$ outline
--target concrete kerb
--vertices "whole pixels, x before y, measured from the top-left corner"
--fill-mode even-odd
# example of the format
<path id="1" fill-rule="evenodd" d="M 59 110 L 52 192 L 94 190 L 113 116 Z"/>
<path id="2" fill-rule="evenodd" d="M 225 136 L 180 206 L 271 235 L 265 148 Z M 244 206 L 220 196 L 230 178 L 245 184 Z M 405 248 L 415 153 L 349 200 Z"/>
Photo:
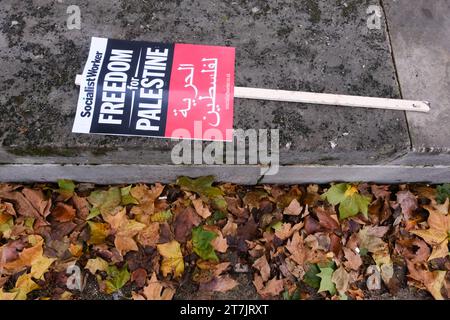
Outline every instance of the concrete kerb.
<path id="1" fill-rule="evenodd" d="M 197 177 L 207 175 L 215 175 L 216 181 L 237 183 L 247 185 L 253 185 L 259 183 L 274 183 L 289 184 L 312 183 L 328 183 L 332 181 L 391 183 L 411 183 L 416 182 L 438 184 L 450 181 L 450 166 L 436 166 L 430 167 L 418 166 L 283 166 L 279 168 L 278 174 L 269 176 L 260 176 L 260 165 L 209 166 L 139 165 L 60 165 L 54 164 L 32 165 L 11 164 L 11 165 L 0 165 L 0 181 L 25 183 L 30 182 L 54 182 L 60 179 L 71 179 L 81 182 L 90 182 L 100 184 L 136 183 L 138 182 L 151 183 L 155 182 L 172 183 L 180 176 Z"/>

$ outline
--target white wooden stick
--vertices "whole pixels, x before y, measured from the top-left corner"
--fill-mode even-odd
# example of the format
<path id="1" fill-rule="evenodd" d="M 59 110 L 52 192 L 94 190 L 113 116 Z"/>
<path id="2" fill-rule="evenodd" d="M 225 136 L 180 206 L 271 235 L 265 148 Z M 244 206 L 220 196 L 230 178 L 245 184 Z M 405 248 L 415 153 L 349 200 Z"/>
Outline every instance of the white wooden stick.
<path id="1" fill-rule="evenodd" d="M 395 99 L 358 96 L 320 93 L 315 93 L 305 92 L 254 88 L 234 87 L 234 97 L 248 99 L 269 100 L 291 102 L 328 105 L 337 106 L 343 106 L 384 109 L 409 111 L 418 112 L 430 112 L 430 103 L 426 101 L 418 101 Z M 82 81 L 82 75 L 76 75 L 75 84 L 80 85 Z"/>
<path id="2" fill-rule="evenodd" d="M 277 90 L 256 88 L 234 87 L 234 96 L 237 98 L 269 100 L 304 103 L 340 106 L 344 106 L 368 108 L 399 110 L 422 112 L 430 112 L 430 103 L 426 101 L 416 101 L 396 99 L 370 97 L 320 93 L 315 93 L 296 91 Z"/>

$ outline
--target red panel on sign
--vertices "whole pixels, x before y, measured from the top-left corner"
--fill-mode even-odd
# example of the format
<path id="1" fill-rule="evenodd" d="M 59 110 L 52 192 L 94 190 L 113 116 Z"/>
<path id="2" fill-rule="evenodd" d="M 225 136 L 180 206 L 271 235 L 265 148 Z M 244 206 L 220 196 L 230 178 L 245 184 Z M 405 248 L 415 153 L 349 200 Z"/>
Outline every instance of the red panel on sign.
<path id="1" fill-rule="evenodd" d="M 233 107 L 235 48 L 225 47 L 182 44 L 176 44 L 175 48 L 170 82 L 168 110 L 165 137 L 179 138 L 177 137 L 205 140 L 231 141 L 232 137 L 233 117 Z"/>

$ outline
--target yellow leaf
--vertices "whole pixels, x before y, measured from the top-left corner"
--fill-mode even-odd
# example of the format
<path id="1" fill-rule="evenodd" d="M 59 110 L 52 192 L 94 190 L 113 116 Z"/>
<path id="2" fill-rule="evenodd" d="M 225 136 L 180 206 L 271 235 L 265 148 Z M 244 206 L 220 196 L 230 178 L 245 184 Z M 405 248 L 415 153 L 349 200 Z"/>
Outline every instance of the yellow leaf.
<path id="1" fill-rule="evenodd" d="M 424 230 L 413 230 L 409 232 L 422 238 L 424 241 L 433 246 L 436 246 L 440 244 L 447 239 L 447 234 L 446 232 L 435 229 L 428 229 Z"/>
<path id="2" fill-rule="evenodd" d="M 96 258 L 88 260 L 86 264 L 85 269 L 87 269 L 91 272 L 90 273 L 96 275 L 94 274 L 98 271 L 106 271 L 108 267 L 108 263 L 103 259 L 99 257 Z"/>
<path id="3" fill-rule="evenodd" d="M 72 297 L 72 293 L 68 291 L 65 291 L 60 295 L 59 300 L 70 300 Z"/>
<path id="4" fill-rule="evenodd" d="M 38 279 L 42 279 L 43 276 L 47 271 L 51 265 L 56 259 L 54 258 L 48 258 L 44 256 L 41 256 L 40 258 L 35 261 L 32 265 L 30 274 L 33 278 Z"/>
<path id="5" fill-rule="evenodd" d="M 352 185 L 348 187 L 344 194 L 345 197 L 350 197 L 354 194 L 359 192 L 358 191 L 357 187 Z"/>
<path id="6" fill-rule="evenodd" d="M 427 289 L 432 295 L 436 300 L 444 300 L 444 298 L 442 295 L 441 290 L 444 284 L 446 273 L 446 271 L 435 271 L 429 274 L 431 275 L 425 279 L 424 283 Z"/>
<path id="7" fill-rule="evenodd" d="M 428 260 L 429 261 L 438 258 L 443 258 L 447 257 L 449 253 L 448 246 L 448 241 L 447 239 L 444 241 L 437 246 L 433 246 L 433 250 Z"/>
<path id="8" fill-rule="evenodd" d="M 73 256 L 79 258 L 83 253 L 83 245 L 81 244 L 73 244 L 71 243 L 69 247 L 69 250 Z"/>
<path id="9" fill-rule="evenodd" d="M 0 300 L 14 300 L 17 295 L 17 292 L 4 292 L 3 289 L 0 289 Z"/>
<path id="10" fill-rule="evenodd" d="M 88 222 L 90 229 L 90 238 L 88 241 L 89 244 L 101 244 L 105 242 L 105 238 L 109 235 L 110 231 L 110 228 L 108 224 L 104 223 L 99 223 L 88 221 Z"/>
<path id="11" fill-rule="evenodd" d="M 146 225 L 135 220 L 129 220 L 126 214 L 126 208 L 120 211 L 114 215 L 109 214 L 104 216 L 105 221 L 109 223 L 112 229 L 116 236 L 114 242 L 116 247 L 122 255 L 130 251 L 137 251 L 138 249 L 137 245 L 133 238 L 135 236 L 142 230 L 146 227 Z"/>
<path id="12" fill-rule="evenodd" d="M 184 271 L 184 265 L 183 256 L 181 251 L 180 244 L 176 240 L 170 241 L 172 242 L 157 245 L 157 249 L 159 253 L 163 258 L 161 266 L 161 271 L 164 277 L 171 273 L 173 273 L 175 277 L 179 277 Z"/>
<path id="13" fill-rule="evenodd" d="M 12 291 L 17 293 L 17 297 L 16 295 L 15 300 L 26 300 L 27 296 L 28 293 L 32 291 L 40 288 L 32 279 L 32 278 L 31 274 L 23 274 L 17 279 L 15 287 Z"/>

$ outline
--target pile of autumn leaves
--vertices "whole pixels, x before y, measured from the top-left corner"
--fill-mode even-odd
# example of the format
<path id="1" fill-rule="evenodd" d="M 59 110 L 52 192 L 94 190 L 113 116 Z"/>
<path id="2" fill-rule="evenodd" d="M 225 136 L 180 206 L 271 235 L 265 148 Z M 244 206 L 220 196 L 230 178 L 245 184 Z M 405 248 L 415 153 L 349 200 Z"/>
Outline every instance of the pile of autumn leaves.
<path id="1" fill-rule="evenodd" d="M 57 187 L 50 185 L 29 186 L 0 184 L 0 299 L 71 299 L 79 297 L 88 277 L 95 279 L 101 292 L 136 299 L 172 299 L 180 285 L 187 279 L 197 285 L 201 292 L 226 292 L 240 288 L 235 276 L 242 272 L 251 273 L 256 292 L 264 299 L 311 299 L 320 298 L 343 299 L 365 299 L 368 292 L 390 292 L 394 297 L 401 288 L 411 286 L 428 291 L 435 299 L 450 298 L 450 263 L 448 245 L 450 229 L 449 198 L 450 186 L 386 186 L 341 183 L 322 188 L 317 185 L 301 186 L 281 186 L 269 185 L 250 187 L 227 184 L 213 185 L 213 177 L 190 178 L 182 177 L 174 184 L 116 186 L 107 188 L 61 180 Z"/>

